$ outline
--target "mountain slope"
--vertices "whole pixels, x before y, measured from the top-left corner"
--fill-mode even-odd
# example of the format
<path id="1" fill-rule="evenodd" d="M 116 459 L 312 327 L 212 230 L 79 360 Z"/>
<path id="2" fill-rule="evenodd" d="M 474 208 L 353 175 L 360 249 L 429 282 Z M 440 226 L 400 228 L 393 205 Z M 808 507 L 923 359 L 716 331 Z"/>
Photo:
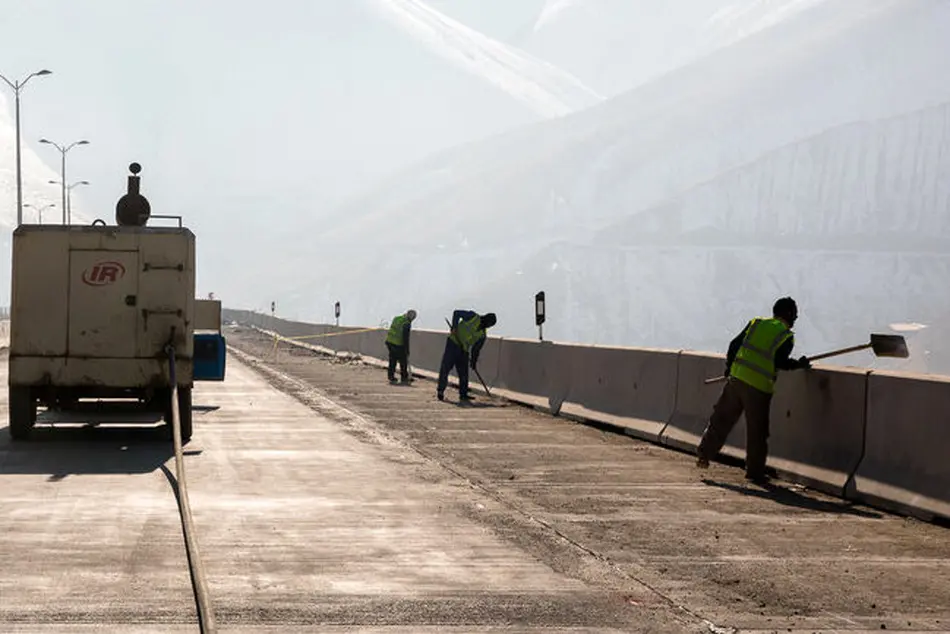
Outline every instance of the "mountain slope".
<path id="1" fill-rule="evenodd" d="M 504 316 L 498 331 L 525 336 L 533 332 L 532 295 L 543 288 L 548 296 L 547 336 L 558 340 L 708 350 L 720 350 L 748 316 L 766 311 L 773 298 L 790 293 L 800 301 L 799 346 L 807 354 L 860 342 L 870 332 L 888 332 L 891 322 L 918 321 L 928 325 L 929 348 L 918 348 L 909 362 L 876 364 L 882 367 L 901 367 L 950 373 L 950 347 L 940 344 L 950 336 L 950 299 L 944 290 L 950 280 L 950 155 L 950 103 L 889 119 L 842 126 L 781 149 L 686 192 L 662 206 L 623 219 L 588 238 L 525 245 L 520 252 L 480 250 L 464 258 L 454 254 L 405 253 L 375 272 L 375 292 L 359 297 L 355 308 L 382 315 L 396 300 L 387 289 L 412 289 L 411 296 L 431 324 L 460 304 L 496 309 Z M 341 276 L 331 293 L 364 284 L 359 271 Z M 842 361 L 865 364 L 871 357 L 856 355 Z"/>
<path id="2" fill-rule="evenodd" d="M 549 291 L 550 336 L 569 340 L 717 349 L 747 315 L 766 310 L 777 294 L 794 293 L 802 302 L 801 342 L 812 350 L 866 337 L 868 328 L 884 328 L 893 321 L 945 322 L 950 312 L 938 289 L 948 281 L 947 159 L 950 155 L 946 103 L 950 103 L 950 78 L 934 71 L 934 60 L 950 58 L 950 7 L 928 0 L 868 3 L 842 0 L 811 6 L 765 30 L 645 86 L 580 113 L 438 155 L 348 209 L 350 221 L 313 235 L 294 270 L 312 270 L 285 287 L 285 309 L 307 317 L 341 298 L 353 323 L 374 323 L 410 303 L 420 310 L 420 325 L 439 328 L 443 313 L 458 305 L 488 306 L 501 314 L 500 333 L 531 335 L 531 295 L 542 287 Z"/>
<path id="3" fill-rule="evenodd" d="M 776 149 L 840 124 L 885 117 L 950 99 L 950 82 L 932 73 L 933 60 L 950 55 L 950 46 L 943 35 L 950 22 L 947 6 L 926 0 L 892 1 L 870 8 L 858 0 L 843 0 L 832 5 L 823 5 L 650 84 L 571 117 L 522 129 L 485 142 L 436 155 L 381 190 L 359 199 L 342 214 L 353 221 L 325 233 L 327 241 L 365 240 L 414 244 L 460 244 L 463 233 L 470 246 L 496 244 L 499 239 L 516 242 L 527 236 L 550 231 L 550 238 L 575 236 L 577 231 L 657 205 L 680 192 Z M 400 218 L 384 233 L 371 230 L 389 218 Z M 506 234 L 499 237 L 491 222 L 505 222 Z M 893 43 L 888 49 L 878 46 L 884 38 Z M 475 213 L 483 222 L 469 222 Z"/>
<path id="4" fill-rule="evenodd" d="M 531 57 L 455 20 L 418 0 L 377 0 L 376 4 L 382 13 L 438 54 L 489 82 L 544 117 L 561 116 L 601 101 L 602 97 L 583 84 L 579 80 L 553 65 Z"/>
<path id="5" fill-rule="evenodd" d="M 614 95 L 696 60 L 745 37 L 774 25 L 817 4 L 833 0 L 679 0 L 675 4 L 664 0 L 642 0 L 635 2 L 620 0 L 547 0 L 532 27 L 515 40 L 519 46 L 568 70 L 608 95 Z"/>

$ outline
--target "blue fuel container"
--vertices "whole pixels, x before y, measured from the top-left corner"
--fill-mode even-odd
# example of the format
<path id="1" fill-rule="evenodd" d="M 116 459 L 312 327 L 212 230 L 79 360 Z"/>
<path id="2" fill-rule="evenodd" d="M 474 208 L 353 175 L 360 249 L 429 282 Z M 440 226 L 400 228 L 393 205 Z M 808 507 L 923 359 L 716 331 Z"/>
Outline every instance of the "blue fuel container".
<path id="1" fill-rule="evenodd" d="M 195 333 L 194 338 L 193 372 L 195 381 L 223 381 L 225 377 L 226 359 L 226 344 L 224 336 L 218 333 Z"/>

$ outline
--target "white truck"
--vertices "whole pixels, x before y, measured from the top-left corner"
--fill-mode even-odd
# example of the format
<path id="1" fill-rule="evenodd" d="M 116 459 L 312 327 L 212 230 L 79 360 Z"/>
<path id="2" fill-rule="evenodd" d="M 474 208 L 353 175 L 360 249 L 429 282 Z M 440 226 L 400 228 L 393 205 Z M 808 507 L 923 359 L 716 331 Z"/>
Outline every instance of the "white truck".
<path id="1" fill-rule="evenodd" d="M 38 405 L 56 409 L 72 409 L 82 398 L 103 401 L 135 399 L 144 409 L 163 413 L 167 422 L 171 420 L 172 375 L 170 357 L 174 356 L 182 441 L 189 439 L 192 433 L 191 394 L 193 383 L 193 318 L 195 303 L 195 236 L 184 227 L 145 227 L 150 211 L 147 201 L 138 194 L 138 165 L 133 163 L 128 192 L 119 202 L 115 227 L 97 221 L 92 226 L 20 225 L 13 233 L 11 336 L 9 360 L 9 430 L 13 440 L 27 439 L 36 421 Z"/>

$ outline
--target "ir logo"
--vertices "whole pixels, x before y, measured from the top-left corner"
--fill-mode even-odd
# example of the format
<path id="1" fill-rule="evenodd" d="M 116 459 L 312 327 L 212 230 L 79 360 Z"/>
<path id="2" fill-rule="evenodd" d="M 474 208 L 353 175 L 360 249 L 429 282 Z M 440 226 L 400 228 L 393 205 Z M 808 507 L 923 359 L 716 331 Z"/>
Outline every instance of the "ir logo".
<path id="1" fill-rule="evenodd" d="M 123 277 L 125 273 L 125 268 L 121 263 L 113 261 L 104 261 L 96 264 L 85 270 L 82 275 L 82 281 L 86 284 L 92 286 L 102 286 L 114 283 Z"/>

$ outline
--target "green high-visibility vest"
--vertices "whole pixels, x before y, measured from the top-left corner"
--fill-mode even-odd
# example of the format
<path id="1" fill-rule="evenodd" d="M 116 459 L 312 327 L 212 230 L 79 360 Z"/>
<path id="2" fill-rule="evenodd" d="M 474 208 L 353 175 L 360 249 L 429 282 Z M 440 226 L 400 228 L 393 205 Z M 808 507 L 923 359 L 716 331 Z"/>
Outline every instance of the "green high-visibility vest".
<path id="1" fill-rule="evenodd" d="M 387 337 L 386 342 L 397 346 L 401 346 L 405 344 L 404 333 L 404 326 L 408 320 L 404 315 L 398 315 L 392 319 L 391 325 Z"/>
<path id="2" fill-rule="evenodd" d="M 793 332 L 780 320 L 773 318 L 755 318 L 750 322 L 746 335 L 732 364 L 730 374 L 733 377 L 765 393 L 772 394 L 777 376 L 775 365 L 775 357 L 777 350 L 793 336 Z"/>
<path id="3" fill-rule="evenodd" d="M 485 330 L 481 328 L 481 321 L 479 315 L 467 320 L 460 320 L 456 328 L 456 333 L 450 335 L 450 339 L 460 346 L 466 352 L 470 351 L 473 346 L 485 335 Z"/>

